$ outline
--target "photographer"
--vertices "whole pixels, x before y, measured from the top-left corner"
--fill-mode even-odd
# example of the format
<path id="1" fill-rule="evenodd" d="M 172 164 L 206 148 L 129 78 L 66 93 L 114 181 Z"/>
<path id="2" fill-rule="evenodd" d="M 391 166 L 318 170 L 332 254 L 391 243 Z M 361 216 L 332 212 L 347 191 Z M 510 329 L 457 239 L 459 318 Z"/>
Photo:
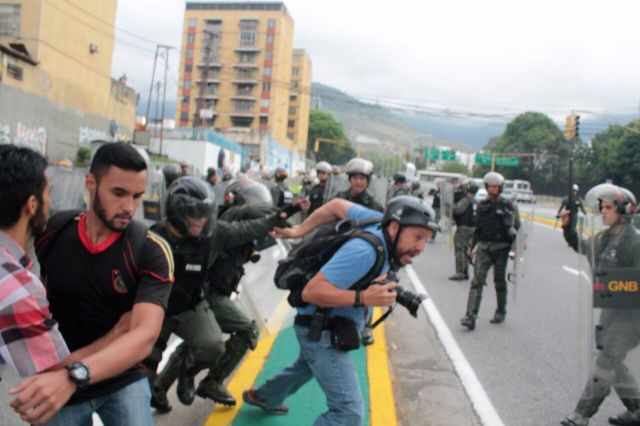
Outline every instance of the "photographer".
<path id="1" fill-rule="evenodd" d="M 328 410 L 315 421 L 314 425 L 361 425 L 364 414 L 364 405 L 352 357 L 345 351 L 357 348 L 359 341 L 358 336 L 364 325 L 365 313 L 372 306 L 389 306 L 396 301 L 396 282 L 391 282 L 352 289 L 355 284 L 371 270 L 377 259 L 377 254 L 372 244 L 360 238 L 347 240 L 302 290 L 302 300 L 308 304 L 299 309 L 295 321 L 295 330 L 300 347 L 300 354 L 295 363 L 282 371 L 259 388 L 245 391 L 242 396 L 246 403 L 259 407 L 268 414 L 285 414 L 289 411 L 282 401 L 311 379 L 316 378 L 327 397 Z M 421 253 L 436 227 L 433 210 L 422 201 L 410 196 L 402 196 L 391 200 L 385 215 L 345 200 L 334 199 L 317 210 L 301 225 L 294 229 L 275 229 L 279 237 L 297 238 L 302 237 L 319 226 L 337 220 L 356 220 L 381 219 L 381 222 L 361 228 L 378 238 L 384 246 L 384 264 L 377 281 L 384 280 L 388 272 L 410 263 L 413 258 Z M 319 330 L 317 318 L 326 315 L 326 320 L 321 321 Z"/>

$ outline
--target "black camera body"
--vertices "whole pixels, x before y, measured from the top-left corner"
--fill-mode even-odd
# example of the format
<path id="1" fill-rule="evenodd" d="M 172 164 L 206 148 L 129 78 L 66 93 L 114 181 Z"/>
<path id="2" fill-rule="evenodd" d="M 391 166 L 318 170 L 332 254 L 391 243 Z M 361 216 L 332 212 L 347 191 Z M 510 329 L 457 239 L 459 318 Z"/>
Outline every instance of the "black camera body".
<path id="1" fill-rule="evenodd" d="M 427 299 L 427 295 L 422 293 L 421 294 L 417 294 L 412 291 L 398 285 L 390 291 L 397 292 L 396 302 L 407 309 L 412 316 L 417 318 L 417 312 L 420 305 L 423 301 Z M 384 285 L 390 282 L 397 282 L 399 281 L 395 273 L 391 272 L 388 275 L 386 280 L 382 282 L 373 282 L 372 284 Z"/>

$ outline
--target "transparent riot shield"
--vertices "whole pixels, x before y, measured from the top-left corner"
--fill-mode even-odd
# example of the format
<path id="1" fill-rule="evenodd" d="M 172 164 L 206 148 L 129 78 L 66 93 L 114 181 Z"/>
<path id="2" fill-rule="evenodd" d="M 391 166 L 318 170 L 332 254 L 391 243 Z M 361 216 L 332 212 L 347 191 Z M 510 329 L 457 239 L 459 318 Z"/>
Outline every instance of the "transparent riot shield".
<path id="1" fill-rule="evenodd" d="M 590 404 L 603 399 L 613 389 L 626 407 L 640 407 L 640 390 L 637 384 L 640 372 L 640 287 L 640 235 L 633 225 L 633 217 L 619 211 L 613 215 L 603 209 L 603 214 L 588 212 L 583 229 L 578 228 L 579 240 L 578 250 L 582 257 L 580 264 L 579 281 L 586 294 L 578 299 L 587 304 L 582 340 L 586 347 L 586 386 L 582 399 L 589 398 Z"/>
<path id="2" fill-rule="evenodd" d="M 530 254 L 529 244 L 531 240 L 531 235 L 534 228 L 533 225 L 535 214 L 535 208 L 531 208 L 526 214 L 520 214 L 520 227 L 517 231 L 517 234 L 510 253 L 510 264 L 508 267 L 508 281 L 514 285 L 512 293 L 512 299 L 517 299 L 517 290 L 519 286 L 525 284 Z"/>
<path id="3" fill-rule="evenodd" d="M 339 174 L 341 175 L 331 175 L 328 179 L 325 188 L 324 198 L 325 202 L 330 200 L 335 197 L 338 192 L 344 191 L 349 188 L 349 183 L 347 175 Z"/>
<path id="4" fill-rule="evenodd" d="M 388 183 L 386 178 L 382 177 L 373 176 L 370 180 L 368 190 L 377 202 L 382 206 L 386 206 L 387 202 L 387 195 Z"/>
<path id="5" fill-rule="evenodd" d="M 47 172 L 48 177 L 51 183 L 50 201 L 51 205 L 50 213 L 52 214 L 59 211 L 73 209 L 85 209 L 88 201 L 85 185 L 85 176 L 88 170 L 84 168 L 70 168 L 57 165 L 48 167 Z"/>
<path id="6" fill-rule="evenodd" d="M 453 247 L 454 219 L 453 221 L 454 199 L 454 186 L 449 182 L 443 182 L 439 184 L 440 196 L 440 220 L 439 225 L 448 247 Z"/>

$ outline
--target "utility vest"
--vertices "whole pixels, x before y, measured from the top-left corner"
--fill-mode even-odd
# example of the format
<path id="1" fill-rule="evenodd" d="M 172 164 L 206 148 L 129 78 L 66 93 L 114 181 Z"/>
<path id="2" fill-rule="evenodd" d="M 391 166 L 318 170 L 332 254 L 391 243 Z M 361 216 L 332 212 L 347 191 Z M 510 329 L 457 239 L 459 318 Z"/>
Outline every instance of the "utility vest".
<path id="1" fill-rule="evenodd" d="M 479 241 L 484 241 L 503 242 L 512 243 L 507 231 L 514 226 L 515 220 L 514 216 L 515 210 L 511 203 L 501 197 L 495 204 L 488 198 L 480 202 L 477 207 L 476 216 L 476 223 L 479 239 Z"/>

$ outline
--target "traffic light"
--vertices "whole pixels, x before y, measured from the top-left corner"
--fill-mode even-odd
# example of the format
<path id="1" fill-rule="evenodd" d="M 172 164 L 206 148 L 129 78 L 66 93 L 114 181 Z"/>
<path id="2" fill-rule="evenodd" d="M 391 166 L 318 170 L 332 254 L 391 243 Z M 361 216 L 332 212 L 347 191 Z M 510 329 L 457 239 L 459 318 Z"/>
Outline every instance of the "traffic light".
<path id="1" fill-rule="evenodd" d="M 577 137 L 579 120 L 579 116 L 573 114 L 569 114 L 566 119 L 564 134 L 565 139 L 569 140 Z"/>
<path id="2" fill-rule="evenodd" d="M 574 115 L 574 121 L 575 137 L 578 138 L 579 136 L 579 129 L 580 119 L 580 115 Z"/>

